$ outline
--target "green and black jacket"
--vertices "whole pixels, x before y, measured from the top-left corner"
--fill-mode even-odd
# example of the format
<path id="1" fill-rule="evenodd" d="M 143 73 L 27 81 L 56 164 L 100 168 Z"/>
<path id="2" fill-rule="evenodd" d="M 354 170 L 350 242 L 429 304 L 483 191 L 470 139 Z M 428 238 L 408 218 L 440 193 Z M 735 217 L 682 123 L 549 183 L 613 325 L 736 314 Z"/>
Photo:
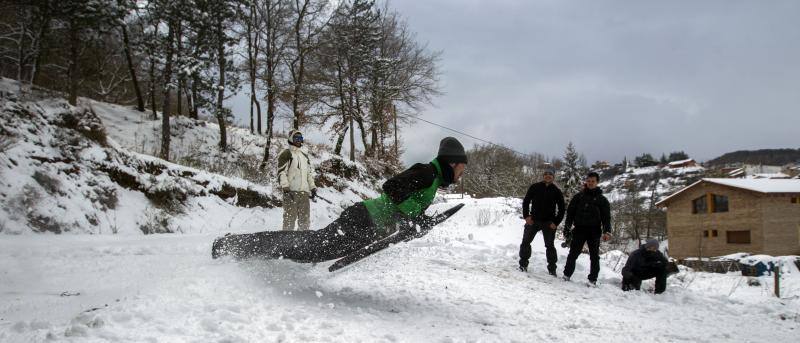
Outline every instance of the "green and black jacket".
<path id="1" fill-rule="evenodd" d="M 438 160 L 434 159 L 430 164 L 416 164 L 407 170 L 386 181 L 382 186 L 383 192 L 378 198 L 363 201 L 377 229 L 381 232 L 385 232 L 394 226 L 398 217 L 415 218 L 423 214 L 433 201 L 438 187 L 447 185 L 443 173 L 442 167 Z"/>

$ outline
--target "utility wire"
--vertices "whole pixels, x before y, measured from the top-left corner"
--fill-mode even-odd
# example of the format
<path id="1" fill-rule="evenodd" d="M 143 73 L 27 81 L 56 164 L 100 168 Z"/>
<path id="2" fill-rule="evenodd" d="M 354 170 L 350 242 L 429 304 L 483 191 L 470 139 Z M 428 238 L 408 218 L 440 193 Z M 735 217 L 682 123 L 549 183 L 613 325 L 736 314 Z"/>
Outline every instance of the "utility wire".
<path id="1" fill-rule="evenodd" d="M 523 156 L 536 157 L 530 154 L 520 152 L 516 150 L 500 144 L 484 139 L 475 136 L 452 128 L 415 116 L 408 114 L 398 114 L 398 116 L 402 116 L 408 118 L 422 121 L 427 123 L 453 132 L 476 140 L 492 145 L 503 148 Z"/>

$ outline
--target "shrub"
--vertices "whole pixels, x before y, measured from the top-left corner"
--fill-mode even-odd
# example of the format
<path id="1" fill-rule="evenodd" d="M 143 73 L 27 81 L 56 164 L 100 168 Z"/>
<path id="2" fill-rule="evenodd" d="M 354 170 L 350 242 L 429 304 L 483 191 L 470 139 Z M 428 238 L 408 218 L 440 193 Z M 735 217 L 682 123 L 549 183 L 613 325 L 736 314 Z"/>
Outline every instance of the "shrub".
<path id="1" fill-rule="evenodd" d="M 139 229 L 145 234 L 169 233 L 173 232 L 170 227 L 170 216 L 165 211 L 153 208 L 149 208 L 144 211 L 144 214 L 139 223 Z"/>

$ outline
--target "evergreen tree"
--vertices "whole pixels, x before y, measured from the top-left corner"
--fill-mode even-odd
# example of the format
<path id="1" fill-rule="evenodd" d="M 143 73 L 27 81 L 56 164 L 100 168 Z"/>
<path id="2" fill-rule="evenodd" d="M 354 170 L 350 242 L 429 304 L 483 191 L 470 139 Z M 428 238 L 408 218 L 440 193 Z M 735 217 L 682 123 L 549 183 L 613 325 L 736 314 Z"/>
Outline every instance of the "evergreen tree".
<path id="1" fill-rule="evenodd" d="M 559 178 L 559 182 L 566 201 L 568 202 L 571 197 L 578 193 L 581 189 L 583 184 L 583 178 L 586 171 L 585 165 L 581 164 L 581 159 L 572 142 L 569 142 L 565 152 L 564 159 Z"/>
<path id="2" fill-rule="evenodd" d="M 689 159 L 689 155 L 683 151 L 675 151 L 677 152 L 672 152 L 669 154 L 668 161 L 671 162 L 676 161 L 685 160 Z"/>
<path id="3" fill-rule="evenodd" d="M 658 164 L 651 154 L 647 153 L 645 153 L 641 155 L 636 157 L 634 161 L 637 167 L 645 167 L 654 166 Z"/>

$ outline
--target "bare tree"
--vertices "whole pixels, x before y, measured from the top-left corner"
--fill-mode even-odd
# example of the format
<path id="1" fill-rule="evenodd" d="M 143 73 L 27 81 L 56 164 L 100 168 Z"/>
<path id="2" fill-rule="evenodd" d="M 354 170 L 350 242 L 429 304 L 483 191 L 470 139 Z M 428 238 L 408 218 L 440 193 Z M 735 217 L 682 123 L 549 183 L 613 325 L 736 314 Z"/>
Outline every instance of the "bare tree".
<path id="1" fill-rule="evenodd" d="M 171 16 L 167 20 L 167 31 L 165 61 L 163 77 L 163 84 L 162 88 L 163 92 L 162 121 L 162 141 L 160 155 L 160 159 L 169 160 L 171 131 L 170 128 L 170 100 L 171 102 L 170 90 L 172 87 L 172 73 L 174 53 L 175 34 L 178 19 Z"/>
<path id="2" fill-rule="evenodd" d="M 267 120 L 266 134 L 267 138 L 262 162 L 260 168 L 264 169 L 270 157 L 270 149 L 274 131 L 274 123 L 279 95 L 281 91 L 281 61 L 285 59 L 290 32 L 289 13 L 291 6 L 288 0 L 263 0 L 257 3 L 256 11 L 263 24 L 262 33 L 264 37 L 263 49 L 261 53 L 263 69 L 261 77 L 266 88 Z"/>
<path id="3" fill-rule="evenodd" d="M 539 178 L 546 161 L 542 155 L 537 153 L 526 155 L 521 155 L 507 148 L 494 145 L 484 145 L 470 149 L 467 153 L 470 164 L 469 172 L 464 175 L 463 180 L 464 191 L 478 197 L 495 197 L 499 196 L 512 197 L 523 197 L 531 183 Z"/>
<path id="4" fill-rule="evenodd" d="M 139 87 L 139 79 L 136 75 L 137 66 L 134 64 L 131 40 L 128 34 L 128 23 L 123 21 L 119 25 L 120 32 L 122 33 L 122 40 L 125 53 L 125 59 L 128 65 L 128 72 L 130 75 L 130 79 L 133 84 L 133 90 L 136 95 L 136 109 L 140 112 L 145 112 L 144 102 L 144 98 L 141 87 Z"/>
<path id="5" fill-rule="evenodd" d="M 292 29 L 292 44 L 289 46 L 291 53 L 287 55 L 286 61 L 291 77 L 291 90 L 289 95 L 291 104 L 292 112 L 294 116 L 293 127 L 297 130 L 305 119 L 303 118 L 311 105 L 312 101 L 309 92 L 307 63 L 310 56 L 318 46 L 317 37 L 327 25 L 327 19 L 324 12 L 329 2 L 322 0 L 294 0 L 291 7 Z"/>

